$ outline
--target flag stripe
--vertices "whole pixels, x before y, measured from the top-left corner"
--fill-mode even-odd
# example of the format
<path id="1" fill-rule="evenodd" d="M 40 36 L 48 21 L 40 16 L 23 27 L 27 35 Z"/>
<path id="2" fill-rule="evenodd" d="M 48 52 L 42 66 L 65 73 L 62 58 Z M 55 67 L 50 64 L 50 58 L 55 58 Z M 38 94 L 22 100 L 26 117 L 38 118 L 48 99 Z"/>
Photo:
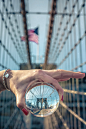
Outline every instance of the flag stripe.
<path id="1" fill-rule="evenodd" d="M 29 36 L 29 41 L 32 41 L 38 44 L 38 34 L 37 36 L 34 32 L 33 34 Z"/>
<path id="2" fill-rule="evenodd" d="M 28 30 L 28 40 L 31 41 L 32 41 L 38 44 L 38 34 L 37 36 L 38 32 L 37 34 L 35 32 L 36 28 L 35 30 Z M 22 36 L 21 39 L 21 41 L 25 41 L 25 36 Z M 37 30 L 38 31 L 38 27 Z"/>

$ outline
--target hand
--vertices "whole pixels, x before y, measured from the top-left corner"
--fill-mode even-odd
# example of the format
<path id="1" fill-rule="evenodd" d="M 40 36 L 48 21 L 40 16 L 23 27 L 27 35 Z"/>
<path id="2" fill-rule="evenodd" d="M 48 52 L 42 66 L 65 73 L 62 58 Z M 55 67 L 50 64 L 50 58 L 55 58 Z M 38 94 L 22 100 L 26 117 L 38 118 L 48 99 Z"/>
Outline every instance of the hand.
<path id="1" fill-rule="evenodd" d="M 63 81 L 69 80 L 71 78 L 82 78 L 86 75 L 84 73 L 76 72 L 61 70 L 13 70 L 9 72 L 10 76 L 8 80 L 7 78 L 7 85 L 10 90 L 15 94 L 16 98 L 16 104 L 18 108 L 19 108 L 27 115 L 29 112 L 25 104 L 25 100 L 24 98 L 26 90 L 30 85 L 38 81 L 42 81 L 52 84 L 56 89 L 59 92 L 60 96 L 60 101 L 62 98 L 63 94 L 63 90 L 59 84 L 58 82 Z"/>

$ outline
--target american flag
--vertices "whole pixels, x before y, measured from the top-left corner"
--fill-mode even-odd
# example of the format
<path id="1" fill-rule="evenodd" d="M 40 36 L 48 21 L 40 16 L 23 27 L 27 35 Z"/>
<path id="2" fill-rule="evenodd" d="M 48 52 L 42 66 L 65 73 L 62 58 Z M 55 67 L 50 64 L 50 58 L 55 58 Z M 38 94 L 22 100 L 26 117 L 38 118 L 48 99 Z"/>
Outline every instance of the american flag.
<path id="1" fill-rule="evenodd" d="M 33 30 L 28 30 L 28 40 L 36 43 L 37 45 L 38 43 L 38 28 L 37 28 Z M 25 36 L 22 36 L 21 39 L 21 41 L 25 41 Z"/>

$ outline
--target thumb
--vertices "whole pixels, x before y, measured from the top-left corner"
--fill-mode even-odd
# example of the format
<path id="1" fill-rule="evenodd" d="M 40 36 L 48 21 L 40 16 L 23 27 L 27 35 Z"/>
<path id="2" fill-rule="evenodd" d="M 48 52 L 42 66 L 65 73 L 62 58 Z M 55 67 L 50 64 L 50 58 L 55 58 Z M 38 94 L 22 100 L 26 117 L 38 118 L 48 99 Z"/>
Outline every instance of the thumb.
<path id="1" fill-rule="evenodd" d="M 28 115 L 29 111 L 28 112 L 26 107 L 24 95 L 23 95 L 20 93 L 18 93 L 16 97 L 16 104 L 18 108 L 22 110 L 22 112 L 26 115 Z"/>
<path id="2" fill-rule="evenodd" d="M 28 115 L 29 111 L 26 106 L 25 101 L 25 91 L 20 91 L 22 90 L 18 91 L 17 90 L 16 99 L 16 104 L 18 108 L 22 110 L 25 115 Z M 33 81 L 27 86 L 26 91 L 29 87 L 29 86 L 38 81 L 38 79 L 37 79 Z"/>

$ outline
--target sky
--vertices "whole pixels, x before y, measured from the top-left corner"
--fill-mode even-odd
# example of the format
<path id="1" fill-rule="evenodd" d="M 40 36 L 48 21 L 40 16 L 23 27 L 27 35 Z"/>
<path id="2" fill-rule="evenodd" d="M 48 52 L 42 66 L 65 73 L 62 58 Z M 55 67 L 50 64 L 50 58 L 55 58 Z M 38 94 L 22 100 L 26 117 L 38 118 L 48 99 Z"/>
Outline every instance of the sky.
<path id="1" fill-rule="evenodd" d="M 41 62 L 44 62 L 44 58 L 46 49 L 47 37 L 48 28 L 49 24 L 49 20 L 50 16 L 47 14 L 41 14 L 43 15 L 37 14 L 30 14 L 32 15 L 27 15 L 28 27 L 29 28 L 33 29 L 37 27 L 39 27 L 39 46 L 36 44 L 32 42 L 30 42 L 32 52 L 31 50 L 31 54 L 33 55 L 39 55 L 41 58 Z M 46 0 L 36 0 L 36 2 L 33 1 L 35 0 L 27 1 L 29 0 L 25 1 L 28 2 L 28 5 L 26 5 L 26 10 L 28 10 L 30 12 L 41 12 L 48 13 L 49 10 L 48 5 L 49 3 L 48 2 L 50 1 Z M 37 60 L 35 61 L 39 63 L 39 61 Z"/>

